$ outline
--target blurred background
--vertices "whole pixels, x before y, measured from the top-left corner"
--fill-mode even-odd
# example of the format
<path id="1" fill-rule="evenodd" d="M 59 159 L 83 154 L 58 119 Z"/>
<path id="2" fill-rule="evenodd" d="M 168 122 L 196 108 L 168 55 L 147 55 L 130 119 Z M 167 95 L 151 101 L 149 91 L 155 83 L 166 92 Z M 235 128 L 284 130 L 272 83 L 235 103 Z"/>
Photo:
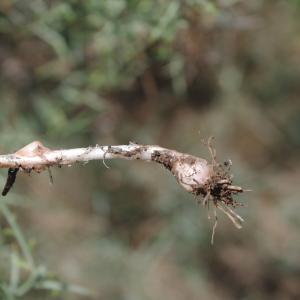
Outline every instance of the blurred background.
<path id="1" fill-rule="evenodd" d="M 300 208 L 299 193 L 300 165 L 299 161 L 300 131 L 300 0 L 168 0 L 67 0 L 0 0 L 0 154 L 11 153 L 34 140 L 40 140 L 50 148 L 67 148 L 93 145 L 126 144 L 131 140 L 143 144 L 156 144 L 211 159 L 201 139 L 214 136 L 219 161 L 233 160 L 234 183 L 254 190 L 238 198 L 245 206 L 237 210 L 246 220 L 243 230 L 237 230 L 227 218 L 220 214 L 214 247 L 210 243 L 213 220 L 208 220 L 206 208 L 198 207 L 193 197 L 181 189 L 170 174 L 160 166 L 143 162 L 107 161 L 110 168 L 106 170 L 101 161 L 53 170 L 54 185 L 50 185 L 47 173 L 26 175 L 20 174 L 12 191 L 0 201 L 0 299 L 104 299 L 108 300 L 259 299 L 300 299 Z M 1 170 L 0 186 L 5 184 L 7 170 Z"/>

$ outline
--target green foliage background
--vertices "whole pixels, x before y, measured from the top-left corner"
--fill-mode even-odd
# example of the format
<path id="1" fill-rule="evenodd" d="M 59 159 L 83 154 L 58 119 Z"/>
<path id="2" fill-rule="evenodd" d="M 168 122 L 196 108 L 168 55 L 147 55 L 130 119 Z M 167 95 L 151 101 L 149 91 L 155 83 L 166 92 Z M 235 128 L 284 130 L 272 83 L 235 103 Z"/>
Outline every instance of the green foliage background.
<path id="1" fill-rule="evenodd" d="M 240 198 L 247 205 L 238 211 L 246 220 L 245 227 L 238 232 L 227 219 L 220 214 L 215 246 L 210 245 L 212 221 L 207 220 L 207 211 L 196 206 L 192 196 L 183 192 L 167 172 L 154 165 L 138 162 L 112 161 L 108 170 L 98 162 L 53 171 L 54 185 L 50 186 L 47 174 L 27 176 L 21 173 L 12 192 L 1 200 L 0 271 L 1 299 L 173 299 L 298 299 L 300 295 L 299 191 L 300 101 L 300 72 L 299 1 L 267 0 L 244 1 L 240 0 L 112 0 L 108 1 L 0 0 L 0 153 L 11 153 L 33 140 L 41 140 L 47 146 L 55 148 L 79 147 L 97 144 L 122 144 L 132 141 L 159 145 L 210 158 L 200 139 L 215 136 L 219 160 L 232 159 L 236 183 L 255 190 Z M 6 171 L 1 173 L 1 185 L 5 182 Z"/>

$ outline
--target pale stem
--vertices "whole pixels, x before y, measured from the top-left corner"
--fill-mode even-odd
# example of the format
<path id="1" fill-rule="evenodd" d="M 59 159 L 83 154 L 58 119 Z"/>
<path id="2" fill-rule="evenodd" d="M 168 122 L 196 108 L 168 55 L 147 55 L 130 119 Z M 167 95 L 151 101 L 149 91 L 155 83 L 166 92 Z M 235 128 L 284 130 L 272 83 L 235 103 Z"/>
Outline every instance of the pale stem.
<path id="1" fill-rule="evenodd" d="M 232 178 L 216 160 L 215 152 L 209 142 L 209 150 L 211 151 L 212 161 L 210 164 L 204 159 L 191 155 L 154 145 L 139 145 L 131 142 L 129 145 L 101 146 L 97 145 L 93 147 L 56 150 L 51 150 L 38 141 L 34 141 L 12 154 L 4 155 L 0 155 L 0 168 L 9 168 L 7 180 L 1 195 L 5 196 L 13 185 L 19 170 L 27 172 L 35 171 L 38 172 L 48 169 L 51 180 L 52 178 L 50 167 L 54 166 L 69 165 L 80 162 L 87 162 L 93 160 L 102 160 L 104 165 L 107 167 L 105 161 L 109 159 L 122 158 L 120 159 L 152 161 L 161 164 L 174 175 L 178 183 L 188 192 L 204 197 L 203 203 L 207 206 L 212 199 L 216 206 L 226 214 L 239 229 L 241 227 L 242 218 L 227 206 L 231 205 L 235 206 L 236 202 L 231 196 L 244 191 L 241 187 L 232 185 Z M 221 203 L 225 204 L 224 208 Z"/>
<path id="2" fill-rule="evenodd" d="M 174 151 L 175 154 L 176 151 L 163 148 L 158 146 L 148 145 L 137 145 L 134 144 L 130 145 L 108 146 L 99 146 L 97 145 L 93 147 L 57 150 L 51 150 L 43 151 L 43 153 L 32 156 L 24 155 L 18 155 L 18 150 L 15 154 L 0 155 L 0 168 L 16 168 L 14 167 L 30 168 L 55 165 L 64 165 L 79 162 L 85 162 L 93 160 L 103 160 L 116 158 L 131 159 L 138 159 L 148 161 L 150 161 L 155 151 Z"/>

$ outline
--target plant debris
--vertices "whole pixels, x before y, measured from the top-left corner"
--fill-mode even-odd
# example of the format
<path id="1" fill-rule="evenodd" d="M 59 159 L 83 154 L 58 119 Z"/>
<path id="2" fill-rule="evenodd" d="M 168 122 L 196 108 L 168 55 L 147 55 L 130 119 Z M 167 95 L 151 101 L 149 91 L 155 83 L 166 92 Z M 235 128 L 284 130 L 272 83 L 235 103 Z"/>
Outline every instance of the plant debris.
<path id="1" fill-rule="evenodd" d="M 7 194 L 13 186 L 15 182 L 17 174 L 19 170 L 19 168 L 9 168 L 8 171 L 7 179 L 4 187 L 2 192 L 2 196 L 6 196 Z"/>

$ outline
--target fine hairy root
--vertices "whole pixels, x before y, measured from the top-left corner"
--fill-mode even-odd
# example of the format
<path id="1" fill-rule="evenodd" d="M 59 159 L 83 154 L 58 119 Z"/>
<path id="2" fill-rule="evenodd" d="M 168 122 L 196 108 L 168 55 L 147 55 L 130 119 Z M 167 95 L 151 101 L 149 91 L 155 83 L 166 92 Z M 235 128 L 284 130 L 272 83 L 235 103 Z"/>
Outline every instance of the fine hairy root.
<path id="1" fill-rule="evenodd" d="M 222 164 L 217 163 L 215 150 L 211 145 L 211 139 L 208 139 L 207 145 L 212 158 L 210 163 L 205 159 L 155 145 L 141 145 L 134 143 L 129 143 L 129 145 L 105 146 L 99 146 L 73 149 L 53 150 L 46 147 L 40 142 L 36 141 L 31 143 L 12 154 L 4 155 L 0 155 L 0 168 L 8 168 L 8 172 L 7 181 L 1 195 L 5 196 L 14 184 L 17 174 L 19 170 L 28 173 L 32 171 L 40 172 L 48 169 L 51 183 L 53 182 L 50 167 L 56 166 L 69 165 L 80 162 L 86 163 L 91 160 L 102 160 L 103 164 L 107 167 L 106 161 L 110 159 L 118 158 L 130 160 L 134 159 L 139 160 L 152 161 L 158 163 L 171 172 L 181 186 L 188 192 L 194 194 L 198 201 L 209 208 L 211 202 L 214 208 L 215 222 L 213 227 L 212 242 L 217 224 L 217 217 L 216 208 L 224 212 L 237 228 L 241 228 L 243 220 L 233 209 L 240 204 L 232 196 L 244 192 L 243 188 L 233 185 L 232 175 L 230 175 L 230 171 L 231 161 L 227 161 Z M 202 201 L 198 200 L 202 197 Z"/>
<path id="2" fill-rule="evenodd" d="M 166 168 L 170 170 L 182 187 L 189 192 L 195 195 L 198 203 L 201 203 L 209 209 L 211 202 L 214 207 L 215 224 L 214 222 L 211 243 L 213 244 L 215 232 L 217 225 L 217 209 L 223 212 L 232 222 L 236 228 L 241 229 L 244 221 L 242 217 L 237 214 L 233 209 L 243 204 L 236 201 L 233 196 L 250 190 L 245 190 L 241 187 L 233 185 L 233 177 L 230 173 L 231 161 L 226 161 L 222 164 L 219 164 L 216 159 L 216 151 L 211 145 L 211 139 L 209 139 L 207 144 L 212 160 L 210 164 L 205 160 L 188 154 L 169 152 L 171 151 L 160 152 L 154 153 L 153 160 L 163 164 Z"/>

